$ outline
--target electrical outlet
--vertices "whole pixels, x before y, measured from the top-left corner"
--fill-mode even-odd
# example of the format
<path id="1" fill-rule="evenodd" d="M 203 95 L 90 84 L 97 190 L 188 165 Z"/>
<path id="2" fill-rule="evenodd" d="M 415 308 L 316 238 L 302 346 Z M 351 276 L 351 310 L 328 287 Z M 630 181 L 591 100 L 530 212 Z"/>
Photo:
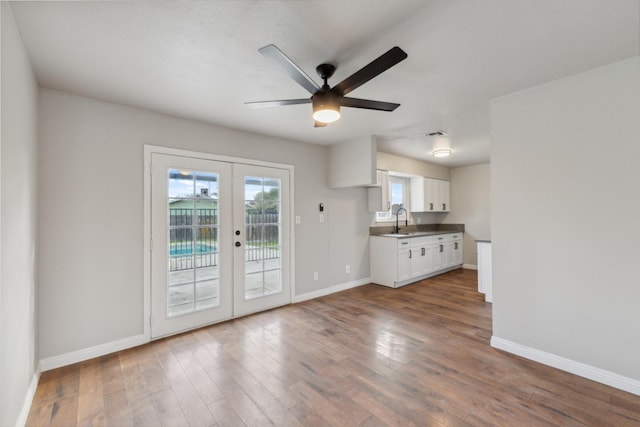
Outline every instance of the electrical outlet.
<path id="1" fill-rule="evenodd" d="M 346 265 L 345 269 L 345 273 L 348 274 L 350 273 L 350 265 Z"/>
<path id="2" fill-rule="evenodd" d="M 313 280 L 316 281 L 319 279 L 319 274 L 318 272 L 314 272 L 313 275 Z"/>
<path id="3" fill-rule="evenodd" d="M 321 214 L 319 216 L 319 221 L 320 223 L 324 222 L 324 216 L 325 215 Z"/>

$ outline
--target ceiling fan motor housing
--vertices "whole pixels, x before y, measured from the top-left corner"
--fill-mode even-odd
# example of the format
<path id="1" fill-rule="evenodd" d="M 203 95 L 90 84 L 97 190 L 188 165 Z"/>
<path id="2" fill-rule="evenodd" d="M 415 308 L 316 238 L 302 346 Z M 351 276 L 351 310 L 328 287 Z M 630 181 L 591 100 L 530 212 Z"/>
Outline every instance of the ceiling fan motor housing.
<path id="1" fill-rule="evenodd" d="M 339 111 L 340 107 L 340 103 L 339 96 L 334 93 L 330 91 L 320 91 L 313 95 L 312 99 L 313 109 L 314 111 L 319 110 L 331 109 L 334 110 Z"/>

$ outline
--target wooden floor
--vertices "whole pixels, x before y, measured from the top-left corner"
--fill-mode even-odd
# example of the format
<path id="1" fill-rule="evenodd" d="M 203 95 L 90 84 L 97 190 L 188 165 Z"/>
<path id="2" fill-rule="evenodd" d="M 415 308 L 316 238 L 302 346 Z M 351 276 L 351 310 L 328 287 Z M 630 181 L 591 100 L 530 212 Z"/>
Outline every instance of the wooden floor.
<path id="1" fill-rule="evenodd" d="M 215 325 L 114 354 L 42 374 L 27 424 L 31 426 L 268 426 L 484 426 L 640 426 L 640 397 L 495 350 L 488 345 L 491 334 L 491 308 L 476 291 L 476 271 L 459 270 L 398 289 L 368 285 L 325 297 Z"/>

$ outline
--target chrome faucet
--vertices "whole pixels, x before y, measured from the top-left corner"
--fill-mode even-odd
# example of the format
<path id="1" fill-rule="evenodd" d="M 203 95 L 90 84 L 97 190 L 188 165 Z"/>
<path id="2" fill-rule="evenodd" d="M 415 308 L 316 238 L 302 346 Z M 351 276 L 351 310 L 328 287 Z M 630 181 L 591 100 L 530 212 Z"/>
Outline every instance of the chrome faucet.
<path id="1" fill-rule="evenodd" d="M 394 233 L 398 233 L 400 232 L 399 221 L 399 215 L 401 211 L 404 211 L 405 213 L 405 227 L 408 226 L 408 214 L 405 208 L 400 207 L 400 208 L 397 209 L 396 214 L 396 222 L 395 226 Z"/>

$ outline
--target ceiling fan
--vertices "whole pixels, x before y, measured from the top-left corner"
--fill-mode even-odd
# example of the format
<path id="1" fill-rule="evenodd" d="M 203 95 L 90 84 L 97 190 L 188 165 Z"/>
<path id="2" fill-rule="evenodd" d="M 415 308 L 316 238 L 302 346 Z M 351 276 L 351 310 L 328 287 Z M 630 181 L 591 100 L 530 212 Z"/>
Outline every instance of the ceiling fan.
<path id="1" fill-rule="evenodd" d="M 332 76 L 336 69 L 334 65 L 326 63 L 317 66 L 316 71 L 325 84 L 321 87 L 314 81 L 276 46 L 271 44 L 260 49 L 260 53 L 276 65 L 283 69 L 288 75 L 311 94 L 310 98 L 250 102 L 244 103 L 252 107 L 270 107 L 311 103 L 313 107 L 313 117 L 315 121 L 315 127 L 322 127 L 340 118 L 340 107 L 348 107 L 384 111 L 394 111 L 400 104 L 363 99 L 347 97 L 345 95 L 407 58 L 407 54 L 399 47 L 394 47 L 332 88 L 328 85 L 327 80 Z"/>

